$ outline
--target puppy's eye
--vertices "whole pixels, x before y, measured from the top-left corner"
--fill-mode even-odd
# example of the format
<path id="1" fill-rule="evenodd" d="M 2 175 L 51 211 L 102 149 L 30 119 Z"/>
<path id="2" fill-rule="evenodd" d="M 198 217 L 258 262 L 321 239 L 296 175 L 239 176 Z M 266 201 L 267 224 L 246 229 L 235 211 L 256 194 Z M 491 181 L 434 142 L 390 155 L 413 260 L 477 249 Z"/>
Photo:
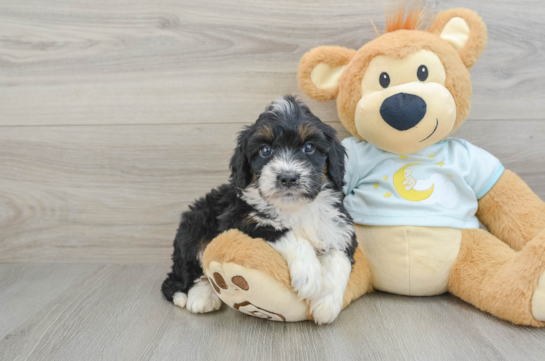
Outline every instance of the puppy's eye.
<path id="1" fill-rule="evenodd" d="M 429 73 L 427 68 L 425 65 L 421 65 L 418 69 L 417 72 L 417 76 L 420 81 L 425 81 L 428 77 Z"/>
<path id="2" fill-rule="evenodd" d="M 263 157 L 269 157 L 272 153 L 272 148 L 270 146 L 266 145 L 267 146 L 263 146 L 260 150 L 260 155 Z"/>
<path id="3" fill-rule="evenodd" d="M 389 86 L 390 82 L 390 78 L 388 74 L 389 73 L 384 72 L 380 74 L 379 78 L 379 82 L 380 84 L 383 88 L 387 88 Z"/>
<path id="4" fill-rule="evenodd" d="M 315 149 L 315 146 L 311 143 L 306 143 L 303 148 L 303 152 L 310 154 L 314 153 Z"/>

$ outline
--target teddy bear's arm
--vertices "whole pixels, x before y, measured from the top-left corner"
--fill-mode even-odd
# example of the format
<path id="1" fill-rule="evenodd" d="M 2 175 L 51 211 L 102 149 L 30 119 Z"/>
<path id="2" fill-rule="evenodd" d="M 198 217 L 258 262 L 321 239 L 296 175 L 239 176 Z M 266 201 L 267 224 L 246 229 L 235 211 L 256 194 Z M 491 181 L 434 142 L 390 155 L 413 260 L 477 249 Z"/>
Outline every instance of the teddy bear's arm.
<path id="1" fill-rule="evenodd" d="M 524 181 L 513 172 L 506 170 L 497 182 L 488 193 L 479 200 L 479 207 L 477 213 L 477 217 L 490 232 L 516 250 L 522 249 L 526 243 L 535 237 L 541 230 L 545 229 L 545 204 L 528 186 Z"/>

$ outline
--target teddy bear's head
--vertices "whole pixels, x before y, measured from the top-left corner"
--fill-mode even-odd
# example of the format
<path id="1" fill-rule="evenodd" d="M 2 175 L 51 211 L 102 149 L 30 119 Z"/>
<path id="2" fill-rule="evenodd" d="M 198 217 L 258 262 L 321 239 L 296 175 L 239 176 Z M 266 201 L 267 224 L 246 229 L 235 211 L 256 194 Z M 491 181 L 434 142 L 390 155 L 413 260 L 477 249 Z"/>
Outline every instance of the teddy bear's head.
<path id="1" fill-rule="evenodd" d="M 401 7 L 387 17 L 387 32 L 357 50 L 331 46 L 318 47 L 305 54 L 300 62 L 298 76 L 300 88 L 311 98 L 318 101 L 326 101 L 337 99 L 338 114 L 344 126 L 355 136 L 385 150 L 400 154 L 410 154 L 425 148 L 447 137 L 465 121 L 470 111 L 471 85 L 469 70 L 476 62 L 487 44 L 487 32 L 485 24 L 477 14 L 467 9 L 454 9 L 439 13 L 426 30 L 418 30 L 422 25 L 424 14 L 416 7 L 412 7 L 405 18 L 405 7 Z"/>

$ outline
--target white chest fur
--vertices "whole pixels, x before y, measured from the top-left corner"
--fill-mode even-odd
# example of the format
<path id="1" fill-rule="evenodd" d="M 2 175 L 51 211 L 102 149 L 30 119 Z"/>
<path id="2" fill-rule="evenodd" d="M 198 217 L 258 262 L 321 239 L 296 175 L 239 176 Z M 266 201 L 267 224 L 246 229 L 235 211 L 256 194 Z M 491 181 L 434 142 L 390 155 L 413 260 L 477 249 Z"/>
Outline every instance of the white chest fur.
<path id="1" fill-rule="evenodd" d="M 309 203 L 288 206 L 284 208 L 275 207 L 266 202 L 261 196 L 256 188 L 250 187 L 244 191 L 242 198 L 257 210 L 251 215 L 259 224 L 271 226 L 277 229 L 289 229 L 298 237 L 308 240 L 316 250 L 327 250 L 331 249 L 344 250 L 350 242 L 353 232 L 353 226 L 334 205 L 340 201 L 340 194 L 330 189 L 326 189 L 319 193 L 315 200 Z M 259 215 L 259 213 L 267 215 L 266 218 Z"/>

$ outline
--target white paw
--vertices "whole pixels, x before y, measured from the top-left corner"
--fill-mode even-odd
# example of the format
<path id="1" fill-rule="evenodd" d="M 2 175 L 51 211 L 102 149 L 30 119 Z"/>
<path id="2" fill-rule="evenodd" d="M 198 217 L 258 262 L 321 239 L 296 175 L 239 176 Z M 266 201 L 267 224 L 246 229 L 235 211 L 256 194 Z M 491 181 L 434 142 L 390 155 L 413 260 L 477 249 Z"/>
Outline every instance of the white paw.
<path id="1" fill-rule="evenodd" d="M 291 284 L 294 290 L 298 295 L 300 299 L 312 299 L 318 296 L 322 287 L 322 271 L 319 262 L 310 262 L 308 263 L 297 262 L 289 264 L 289 268 L 291 280 Z"/>
<path id="2" fill-rule="evenodd" d="M 173 301 L 174 305 L 179 306 L 177 307 L 183 308 L 186 306 L 187 300 L 188 298 L 186 294 L 181 292 L 175 292 L 173 296 Z"/>
<path id="3" fill-rule="evenodd" d="M 310 301 L 310 311 L 313 316 L 315 323 L 319 325 L 326 324 L 333 322 L 339 314 L 342 308 L 343 302 L 343 295 L 338 292 L 333 291 L 319 297 Z"/>
<path id="4" fill-rule="evenodd" d="M 193 287 L 189 290 L 188 294 L 186 307 L 190 312 L 195 313 L 205 313 L 217 310 L 221 307 L 221 301 L 217 295 L 214 292 L 207 278 L 204 277 L 198 280 Z"/>
<path id="5" fill-rule="evenodd" d="M 315 323 L 320 325 L 333 322 L 339 314 L 342 309 L 343 303 L 343 298 L 351 271 L 351 265 L 349 260 L 343 252 L 336 250 L 331 250 L 319 258 L 322 267 L 323 275 L 323 281 L 321 293 L 314 299 L 309 300 L 310 311 L 313 316 Z"/>
<path id="6" fill-rule="evenodd" d="M 280 253 L 287 263 L 291 279 L 291 284 L 294 290 L 298 295 L 301 300 L 307 300 L 316 297 L 320 292 L 322 285 L 322 267 L 314 249 L 307 240 L 295 236 L 293 232 L 289 232 L 278 241 L 269 243 L 276 251 Z"/>

